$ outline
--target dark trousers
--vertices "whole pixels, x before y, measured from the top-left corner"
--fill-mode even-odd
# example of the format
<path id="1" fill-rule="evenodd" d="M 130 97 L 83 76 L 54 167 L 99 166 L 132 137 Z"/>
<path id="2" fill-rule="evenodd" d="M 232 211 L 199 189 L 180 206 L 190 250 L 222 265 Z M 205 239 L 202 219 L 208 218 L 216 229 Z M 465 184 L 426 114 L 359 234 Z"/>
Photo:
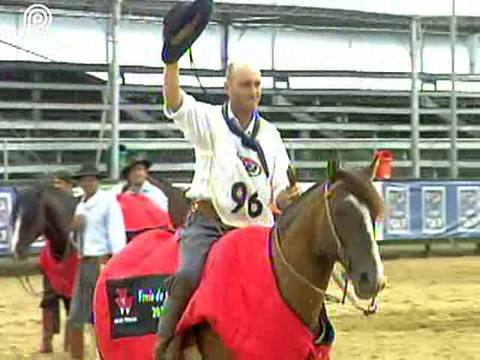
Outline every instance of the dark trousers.
<path id="1" fill-rule="evenodd" d="M 198 286 L 200 281 L 207 256 L 210 249 L 216 240 L 220 238 L 229 228 L 223 224 L 218 220 L 208 217 L 197 211 L 191 214 L 187 221 L 186 227 L 183 231 L 180 238 L 180 251 L 181 255 L 179 268 L 176 274 L 169 279 L 168 284 L 169 286 L 165 312 L 159 323 L 159 336 L 168 342 L 173 338 L 177 324 L 191 297 Z"/>
<path id="2" fill-rule="evenodd" d="M 63 296 L 59 294 L 54 290 L 49 281 L 46 275 L 43 275 L 43 294 L 42 299 L 40 303 L 40 307 L 48 311 L 51 311 L 53 315 L 53 333 L 58 334 L 60 331 L 60 324 L 61 320 L 60 311 L 60 301 L 62 301 L 67 315 L 68 315 L 70 308 L 70 299 Z"/>
<path id="3" fill-rule="evenodd" d="M 83 329 L 85 324 L 93 324 L 93 298 L 97 280 L 100 273 L 100 266 L 102 257 L 92 257 L 90 258 L 82 258 L 78 270 L 75 282 L 69 317 L 69 325 L 75 329 Z"/>

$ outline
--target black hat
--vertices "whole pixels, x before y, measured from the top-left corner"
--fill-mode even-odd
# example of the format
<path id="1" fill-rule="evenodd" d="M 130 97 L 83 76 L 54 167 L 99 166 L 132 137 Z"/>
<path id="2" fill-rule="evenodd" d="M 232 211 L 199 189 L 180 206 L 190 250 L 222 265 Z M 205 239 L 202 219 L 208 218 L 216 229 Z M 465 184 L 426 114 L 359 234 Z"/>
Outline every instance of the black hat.
<path id="1" fill-rule="evenodd" d="M 177 3 L 167 14 L 164 19 L 163 37 L 164 41 L 162 52 L 162 60 L 166 63 L 176 63 L 180 58 L 192 45 L 201 34 L 209 22 L 214 8 L 213 0 L 194 0 L 196 1 L 185 3 Z M 181 37 L 175 38 L 182 30 L 185 30 Z"/>
<path id="2" fill-rule="evenodd" d="M 72 183 L 75 181 L 73 181 L 71 173 L 67 171 L 66 171 L 61 170 L 54 173 L 53 174 L 53 178 L 58 179 L 64 181 L 68 183 Z"/>
<path id="3" fill-rule="evenodd" d="M 103 173 L 98 170 L 95 164 L 96 163 L 85 163 L 83 164 L 82 164 L 79 170 L 74 174 L 73 178 L 78 179 L 89 176 L 97 177 L 99 179 L 105 178 L 106 174 Z"/>
<path id="4" fill-rule="evenodd" d="M 134 156 L 129 159 L 127 164 L 122 170 L 121 174 L 123 178 L 127 177 L 131 169 L 132 169 L 137 165 L 143 165 L 147 170 L 153 165 L 150 161 L 145 158 L 141 156 Z"/>

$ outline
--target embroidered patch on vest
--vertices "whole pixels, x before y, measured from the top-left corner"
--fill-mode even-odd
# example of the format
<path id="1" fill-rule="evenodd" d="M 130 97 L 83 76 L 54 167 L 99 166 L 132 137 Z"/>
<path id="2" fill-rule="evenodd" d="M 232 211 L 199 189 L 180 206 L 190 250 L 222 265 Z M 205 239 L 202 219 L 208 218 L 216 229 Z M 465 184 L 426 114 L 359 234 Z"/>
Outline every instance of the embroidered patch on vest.
<path id="1" fill-rule="evenodd" d="M 246 170 L 250 177 L 255 177 L 261 174 L 262 170 L 262 167 L 256 161 L 251 158 L 239 156 L 239 157 L 243 164 Z"/>

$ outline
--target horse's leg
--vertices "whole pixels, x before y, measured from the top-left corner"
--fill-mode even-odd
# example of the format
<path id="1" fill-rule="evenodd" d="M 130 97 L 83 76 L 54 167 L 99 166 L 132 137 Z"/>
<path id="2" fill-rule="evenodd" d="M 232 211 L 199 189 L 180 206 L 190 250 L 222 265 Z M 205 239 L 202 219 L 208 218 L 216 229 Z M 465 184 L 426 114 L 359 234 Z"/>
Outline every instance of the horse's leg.
<path id="1" fill-rule="evenodd" d="M 224 360 L 235 359 L 233 352 L 224 346 L 221 340 L 208 324 L 203 324 L 198 326 L 196 330 L 196 337 L 197 345 L 201 355 L 204 360 L 216 360 L 220 359 Z"/>
<path id="2" fill-rule="evenodd" d="M 70 328 L 68 320 L 69 313 L 70 309 L 70 305 L 71 299 L 66 297 L 62 297 L 63 305 L 64 303 L 65 313 L 65 318 L 66 318 L 64 326 L 64 351 L 69 353 L 70 349 Z"/>
<path id="3" fill-rule="evenodd" d="M 190 332 L 190 333 L 186 338 L 183 344 L 183 359 L 181 360 L 202 360 L 203 358 L 200 352 L 197 344 L 197 340 L 194 332 Z"/>

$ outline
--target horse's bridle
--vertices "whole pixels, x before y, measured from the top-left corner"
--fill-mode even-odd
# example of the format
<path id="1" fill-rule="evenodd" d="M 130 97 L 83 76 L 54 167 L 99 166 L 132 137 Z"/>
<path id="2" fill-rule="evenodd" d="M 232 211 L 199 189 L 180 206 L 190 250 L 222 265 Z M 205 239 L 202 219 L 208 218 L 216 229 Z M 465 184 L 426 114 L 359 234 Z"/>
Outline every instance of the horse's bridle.
<path id="1" fill-rule="evenodd" d="M 323 185 L 323 189 L 325 204 L 325 211 L 328 223 L 329 228 L 336 245 L 337 259 L 348 272 L 350 265 L 349 260 L 344 247 L 340 238 L 337 233 L 334 223 L 330 203 L 330 198 L 333 196 L 334 192 L 333 192 L 338 183 L 331 185 L 327 182 Z"/>
<path id="2" fill-rule="evenodd" d="M 337 259 L 344 268 L 344 270 L 348 273 L 350 266 L 350 262 L 346 253 L 345 248 L 342 244 L 341 240 L 337 233 L 334 223 L 329 199 L 333 196 L 333 191 L 338 183 L 332 185 L 328 182 L 326 182 L 323 187 L 324 194 L 326 215 L 330 230 L 333 237 L 335 241 L 337 250 Z M 367 316 L 374 314 L 378 311 L 377 299 L 374 295 L 370 304 L 366 309 L 360 308 L 364 313 Z M 343 291 L 343 295 L 341 303 L 345 305 L 348 289 L 348 276 L 345 276 L 345 281 Z"/>
<path id="3" fill-rule="evenodd" d="M 337 185 L 326 182 L 323 186 L 323 190 L 325 205 L 326 215 L 329 228 L 336 245 L 337 254 L 336 255 L 337 259 L 348 273 L 350 263 L 346 254 L 345 248 L 342 244 L 341 240 L 337 233 L 334 223 L 330 205 L 330 199 L 333 195 L 333 191 Z M 275 243 L 275 247 L 282 262 L 289 270 L 292 274 L 309 287 L 316 293 L 325 297 L 334 298 L 326 293 L 326 288 L 325 290 L 318 287 L 301 274 L 297 272 L 293 266 L 288 261 L 285 256 L 281 247 L 279 234 L 277 225 L 275 227 L 273 233 Z M 377 312 L 378 308 L 375 296 L 371 303 L 366 309 L 356 304 L 355 307 L 362 311 L 366 316 L 371 315 Z M 348 288 L 348 277 L 346 277 L 343 292 L 343 297 L 340 303 L 345 304 Z"/>

